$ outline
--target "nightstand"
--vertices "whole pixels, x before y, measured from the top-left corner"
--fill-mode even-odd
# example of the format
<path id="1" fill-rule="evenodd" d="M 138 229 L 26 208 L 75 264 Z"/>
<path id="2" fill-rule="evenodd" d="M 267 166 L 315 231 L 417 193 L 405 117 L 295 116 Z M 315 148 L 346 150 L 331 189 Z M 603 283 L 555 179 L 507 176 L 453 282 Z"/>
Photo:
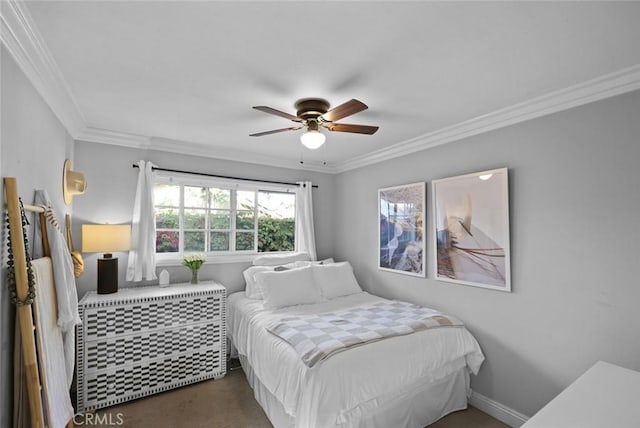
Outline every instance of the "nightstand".
<path id="1" fill-rule="evenodd" d="M 176 284 L 161 288 L 157 286 L 147 287 L 124 288 L 113 294 L 87 293 L 79 303 L 79 311 L 82 322 L 77 329 L 77 412 L 101 408 L 207 379 L 224 377 L 226 369 L 226 288 L 220 284 L 211 282 L 198 284 Z"/>

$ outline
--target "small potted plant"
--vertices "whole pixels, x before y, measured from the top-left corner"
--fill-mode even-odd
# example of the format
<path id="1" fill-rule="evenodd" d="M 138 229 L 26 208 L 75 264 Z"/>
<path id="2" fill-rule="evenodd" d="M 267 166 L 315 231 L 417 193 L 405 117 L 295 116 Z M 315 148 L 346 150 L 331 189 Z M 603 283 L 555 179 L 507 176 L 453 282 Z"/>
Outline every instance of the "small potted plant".
<path id="1" fill-rule="evenodd" d="M 182 263 L 184 266 L 188 267 L 191 271 L 191 284 L 198 284 L 198 272 L 199 268 L 203 265 L 206 260 L 206 254 L 191 254 L 184 257 Z"/>

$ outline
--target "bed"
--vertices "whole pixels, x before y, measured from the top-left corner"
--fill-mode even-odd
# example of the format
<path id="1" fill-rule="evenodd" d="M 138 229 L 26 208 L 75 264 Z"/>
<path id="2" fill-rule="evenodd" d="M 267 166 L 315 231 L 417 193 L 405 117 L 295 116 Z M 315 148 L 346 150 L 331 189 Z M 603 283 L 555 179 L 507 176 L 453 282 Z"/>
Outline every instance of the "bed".
<path id="1" fill-rule="evenodd" d="M 466 408 L 470 373 L 477 373 L 484 359 L 478 343 L 464 326 L 426 329 L 409 334 L 402 334 L 354 346 L 327 356 L 311 366 L 305 363 L 293 346 L 269 330 L 284 319 L 312 317 L 318 314 L 334 313 L 389 302 L 361 290 L 348 263 L 335 264 L 330 271 L 316 266 L 304 267 L 294 266 L 289 273 L 261 272 L 253 274 L 256 281 L 248 280 L 246 291 L 230 294 L 228 301 L 228 330 L 230 339 L 257 400 L 276 428 L 295 427 L 305 428 L 336 427 L 423 427 L 454 411 Z M 274 306 L 269 290 L 277 287 L 288 302 Z M 261 286 L 261 296 L 255 296 L 255 286 Z M 319 290 L 318 296 L 308 297 Z M 344 275 L 335 275 L 339 269 Z"/>

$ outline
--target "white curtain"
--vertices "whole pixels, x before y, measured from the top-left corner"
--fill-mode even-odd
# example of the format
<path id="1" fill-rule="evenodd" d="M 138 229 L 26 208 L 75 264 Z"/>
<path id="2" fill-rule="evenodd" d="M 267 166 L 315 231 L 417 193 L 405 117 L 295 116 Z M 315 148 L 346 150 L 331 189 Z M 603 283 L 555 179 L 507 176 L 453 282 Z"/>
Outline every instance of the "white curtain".
<path id="1" fill-rule="evenodd" d="M 296 251 L 303 252 L 307 252 L 310 256 L 311 260 L 317 260 L 314 229 L 312 195 L 312 182 L 298 182 L 298 187 L 296 191 L 296 216 L 295 241 Z"/>
<path id="2" fill-rule="evenodd" d="M 153 193 L 153 173 L 152 168 L 154 165 L 150 162 L 141 161 L 138 162 L 139 170 L 136 195 L 132 217 L 131 240 L 131 249 L 129 253 L 126 280 L 138 282 L 143 280 L 152 280 L 156 279 L 155 266 L 155 242 L 156 238 Z"/>

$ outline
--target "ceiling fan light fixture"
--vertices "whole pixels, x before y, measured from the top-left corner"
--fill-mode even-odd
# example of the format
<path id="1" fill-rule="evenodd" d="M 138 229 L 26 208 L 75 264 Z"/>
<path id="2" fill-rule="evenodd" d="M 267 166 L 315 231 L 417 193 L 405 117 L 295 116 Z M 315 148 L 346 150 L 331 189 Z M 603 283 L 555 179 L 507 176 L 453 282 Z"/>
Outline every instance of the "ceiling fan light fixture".
<path id="1" fill-rule="evenodd" d="M 320 147 L 324 144 L 326 139 L 325 135 L 320 132 L 316 130 L 309 130 L 301 135 L 300 140 L 303 145 L 309 149 L 314 150 Z"/>
<path id="2" fill-rule="evenodd" d="M 267 106 L 253 106 L 254 109 L 288 119 L 296 123 L 295 126 L 250 134 L 250 136 L 255 137 L 273 134 L 281 132 L 306 128 L 306 132 L 300 138 L 301 143 L 309 149 L 314 150 L 322 146 L 325 142 L 326 137 L 320 131 L 321 126 L 330 131 L 371 135 L 378 131 L 378 126 L 338 123 L 336 121 L 367 109 L 366 105 L 360 101 L 352 99 L 331 109 L 328 101 L 320 98 L 302 98 L 295 103 L 296 116 Z"/>

